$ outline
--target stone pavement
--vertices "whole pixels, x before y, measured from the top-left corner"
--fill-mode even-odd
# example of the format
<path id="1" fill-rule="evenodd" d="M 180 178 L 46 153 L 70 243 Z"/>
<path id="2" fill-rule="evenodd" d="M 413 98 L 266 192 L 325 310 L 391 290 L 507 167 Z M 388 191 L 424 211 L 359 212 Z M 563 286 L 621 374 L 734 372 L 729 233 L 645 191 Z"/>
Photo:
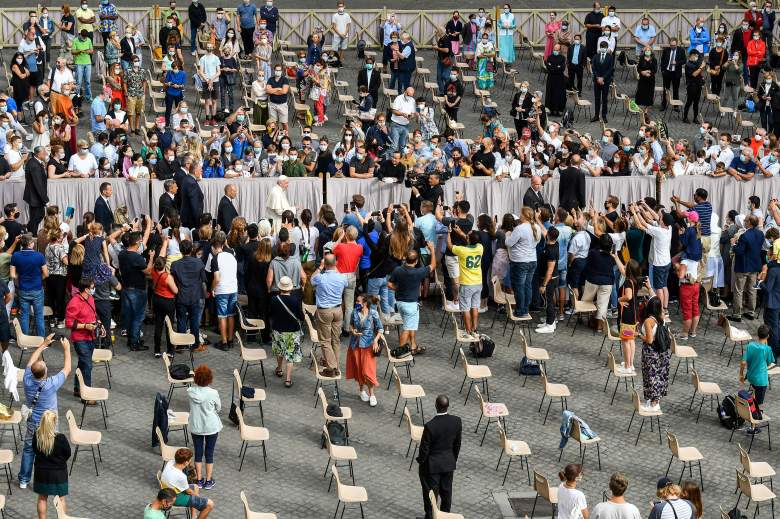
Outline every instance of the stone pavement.
<path id="1" fill-rule="evenodd" d="M 287 390 L 273 372 L 274 361 L 265 363 L 268 385 L 265 407 L 265 426 L 270 430 L 268 472 L 263 472 L 260 449 L 250 449 L 242 473 L 238 473 L 239 434 L 227 419 L 233 369 L 240 365 L 238 350 L 224 352 L 211 348 L 196 356 L 196 363 L 208 363 L 215 371 L 214 386 L 222 397 L 224 427 L 217 444 L 215 459 L 216 488 L 202 492 L 217 503 L 212 518 L 242 517 L 239 492 L 244 489 L 254 510 L 275 513 L 281 518 L 329 518 L 336 506 L 335 492 L 327 493 L 327 480 L 322 478 L 328 455 L 319 446 L 323 410 L 313 408 L 315 380 L 306 359 L 296 367 L 293 387 Z M 106 518 L 121 510 L 127 517 L 137 517 L 156 491 L 155 473 L 161 466 L 159 451 L 150 447 L 154 393 L 167 391 L 162 362 L 148 352 L 130 353 L 120 340 L 112 367 L 114 376 L 109 403 L 109 430 L 103 433 L 101 475 L 95 477 L 89 453 L 81 453 L 70 480 L 69 509 L 79 517 Z M 632 409 L 630 396 L 621 388 L 612 407 L 609 392 L 603 393 L 606 374 L 605 355 L 596 356 L 602 339 L 580 326 L 572 338 L 570 329 L 560 323 L 555 335 L 533 336 L 533 345 L 548 348 L 552 358 L 548 365 L 551 382 L 565 382 L 573 392 L 568 405 L 600 435 L 602 470 L 597 470 L 596 450 L 589 448 L 581 487 L 592 503 L 598 502 L 612 472 L 623 471 L 631 481 L 627 497 L 645 513 L 657 478 L 665 472 L 669 459 L 669 448 L 645 427 L 638 446 L 634 446 L 638 423 L 625 433 Z M 442 392 L 451 396 L 451 412 L 463 418 L 463 443 L 454 485 L 454 510 L 470 518 L 501 518 L 492 494 L 529 491 L 525 471 L 515 462 L 503 489 L 501 485 L 505 465 L 494 471 L 499 452 L 495 425 L 489 430 L 483 447 L 479 446 L 482 430 L 473 433 L 480 413 L 474 393 L 467 404 L 458 392 L 464 370 L 449 360 L 453 336 L 451 326 L 442 334 L 439 309 L 427 304 L 419 336 L 428 353 L 418 357 L 412 371 L 414 382 L 424 385 L 426 420 L 434 415 L 434 397 Z M 405 425 L 398 427 L 399 414 L 392 414 L 396 388 L 378 390 L 379 406 L 372 409 L 358 398 L 354 382 L 341 382 L 341 404 L 352 407 L 351 442 L 358 454 L 355 470 L 357 484 L 367 487 L 366 517 L 413 518 L 423 512 L 416 462 L 411 471 L 405 454 L 410 436 Z M 577 446 L 570 442 L 559 464 L 558 454 L 560 410 L 553 404 L 546 426 L 537 410 L 541 396 L 540 378 L 531 378 L 524 388 L 517 372 L 521 355 L 518 329 L 510 345 L 499 322 L 490 330 L 491 311 L 483 316 L 483 329 L 497 341 L 496 355 L 483 363 L 491 367 L 490 393 L 493 400 L 506 403 L 511 413 L 507 420 L 509 436 L 527 441 L 532 451 L 530 465 L 557 485 L 556 474 L 566 463 L 577 462 Z M 734 443 L 728 444 L 729 431 L 721 427 L 714 412 L 705 405 L 699 424 L 688 407 L 693 388 L 683 370 L 662 403 L 661 429 L 675 431 L 682 446 L 696 446 L 704 455 L 706 517 L 712 517 L 719 505 L 734 506 L 734 470 L 739 461 L 736 443 L 750 438 L 737 432 Z M 718 355 L 723 335 L 717 327 L 711 327 L 705 339 L 702 331 L 692 343 L 699 355 L 696 364 L 703 380 L 718 382 L 726 393 L 736 393 L 738 365 Z M 31 490 L 20 490 L 15 480 L 20 458 L 13 461 L 13 495 L 7 497 L 6 511 L 11 518 L 33 518 L 35 498 Z M 767 450 L 766 433 L 757 437 L 752 452 L 753 459 L 778 464 L 777 456 Z M 60 395 L 60 419 L 69 408 L 80 413 L 69 379 Z M 89 408 L 84 428 L 103 430 L 98 408 Z M 60 350 L 56 346 L 46 355 L 52 372 L 62 364 Z M 173 410 L 187 410 L 186 396 L 178 389 L 171 404 Z M 252 368 L 244 383 L 254 385 L 263 384 L 259 369 Z M 767 413 L 773 415 L 778 409 L 774 391 L 768 393 Z M 260 425 L 257 409 L 247 409 L 247 423 Z M 94 374 L 94 385 L 105 387 L 105 375 L 99 367 Z M 172 432 L 170 443 L 182 445 L 182 432 Z M 385 357 L 377 361 L 379 376 L 385 371 Z M 12 448 L 11 437 L 2 438 L 2 448 Z M 146 343 L 151 343 L 152 328 L 145 325 Z M 672 478 L 679 477 L 680 464 L 673 463 Z M 673 330 L 678 328 L 679 317 L 673 309 Z M 742 323 L 752 332 L 760 323 Z M 358 510 L 347 510 L 346 517 L 358 517 Z M 420 415 L 412 411 L 414 423 L 421 424 Z M 395 332 L 389 334 L 392 347 L 396 343 Z M 770 517 L 766 506 L 760 517 Z"/>

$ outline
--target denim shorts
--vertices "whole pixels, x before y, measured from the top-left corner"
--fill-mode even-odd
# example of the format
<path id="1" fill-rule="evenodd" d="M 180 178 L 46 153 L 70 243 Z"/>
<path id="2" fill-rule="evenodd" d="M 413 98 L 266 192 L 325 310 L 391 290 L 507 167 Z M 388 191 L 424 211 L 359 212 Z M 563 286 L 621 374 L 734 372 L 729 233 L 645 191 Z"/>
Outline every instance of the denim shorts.
<path id="1" fill-rule="evenodd" d="M 400 315 L 402 318 L 402 327 L 404 331 L 415 331 L 418 329 L 419 321 L 419 308 L 417 302 L 410 302 L 396 301 L 396 306 Z"/>
<path id="2" fill-rule="evenodd" d="M 478 285 L 460 285 L 459 292 L 459 305 L 460 311 L 467 311 L 471 309 L 479 309 L 481 304 L 481 300 L 482 284 Z"/>
<path id="3" fill-rule="evenodd" d="M 653 271 L 651 279 L 651 285 L 654 290 L 662 289 L 667 287 L 667 283 L 669 272 L 670 272 L 671 264 L 663 266 L 657 266 L 653 265 L 652 269 Z"/>
<path id="4" fill-rule="evenodd" d="M 203 511 L 208 504 L 208 499 L 204 497 L 189 494 L 182 492 L 177 495 L 173 506 L 182 507 L 194 508 L 199 511 Z M 195 485 L 191 485 L 192 488 Z"/>
<path id="5" fill-rule="evenodd" d="M 564 288 L 568 285 L 566 285 L 567 281 L 567 269 L 563 269 L 565 270 L 559 270 L 558 273 L 558 288 Z"/>
<path id="6" fill-rule="evenodd" d="M 215 295 L 216 311 L 218 317 L 232 317 L 235 313 L 237 301 L 237 293 L 233 293 L 231 294 L 221 294 Z"/>

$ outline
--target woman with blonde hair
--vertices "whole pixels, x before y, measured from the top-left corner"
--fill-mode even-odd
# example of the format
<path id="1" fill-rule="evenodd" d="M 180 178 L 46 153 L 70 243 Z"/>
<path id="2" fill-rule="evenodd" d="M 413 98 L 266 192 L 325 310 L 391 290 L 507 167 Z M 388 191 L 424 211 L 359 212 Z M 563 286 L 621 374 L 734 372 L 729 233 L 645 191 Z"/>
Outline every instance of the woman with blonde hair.
<path id="1" fill-rule="evenodd" d="M 38 494 L 37 507 L 37 514 L 39 519 L 45 519 L 47 516 L 48 496 L 58 496 L 65 510 L 65 498 L 68 494 L 68 480 L 67 461 L 71 455 L 71 448 L 67 438 L 64 434 L 57 432 L 57 413 L 51 410 L 46 410 L 43 414 L 32 440 L 33 452 L 35 457 L 34 466 L 33 491 Z"/>
<path id="2" fill-rule="evenodd" d="M 677 519 L 692 519 L 696 516 L 696 512 L 692 503 L 685 499 L 681 498 L 683 492 L 680 486 L 674 483 L 667 477 L 661 477 L 657 483 L 657 490 L 656 494 L 660 501 L 654 503 L 649 517 L 674 517 Z M 666 507 L 672 508 L 667 512 Z"/>
<path id="3" fill-rule="evenodd" d="M 96 285 L 103 283 L 111 277 L 110 262 L 107 245 L 103 230 L 103 226 L 98 222 L 92 222 L 89 225 L 87 234 L 76 239 L 77 243 L 83 243 L 85 252 L 83 263 L 83 277 L 92 278 Z"/>

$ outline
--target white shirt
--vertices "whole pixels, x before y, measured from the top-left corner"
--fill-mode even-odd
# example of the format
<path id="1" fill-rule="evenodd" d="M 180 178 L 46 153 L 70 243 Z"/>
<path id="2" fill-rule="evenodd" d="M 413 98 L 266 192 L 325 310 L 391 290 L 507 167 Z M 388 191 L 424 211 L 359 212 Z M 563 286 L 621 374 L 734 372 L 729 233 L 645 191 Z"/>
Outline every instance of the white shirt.
<path id="1" fill-rule="evenodd" d="M 216 261 L 216 266 L 220 274 L 218 283 L 214 289 L 214 295 L 235 294 L 238 292 L 237 273 L 237 262 L 235 257 L 229 252 L 223 251 L 217 254 Z M 212 265 L 214 256 L 210 254 L 205 266 L 206 272 L 212 272 Z"/>
<path id="2" fill-rule="evenodd" d="M 768 172 L 772 174 L 772 176 L 776 176 L 780 175 L 780 162 L 775 162 L 770 164 L 768 160 L 769 156 L 766 156 L 761 159 L 761 164 Z"/>
<path id="3" fill-rule="evenodd" d="M 507 236 L 505 240 L 511 262 L 536 262 L 536 246 L 541 239 L 541 231 L 536 223 L 533 225 L 537 226 L 535 238 L 531 224 L 526 222 L 516 226 L 510 235 Z"/>
<path id="4" fill-rule="evenodd" d="M 20 152 L 9 147 L 5 152 L 5 157 L 6 161 L 10 164 L 14 164 L 22 160 L 21 154 Z M 8 180 L 24 180 L 25 176 L 25 166 L 23 163 L 17 170 L 12 173 Z"/>
<path id="5" fill-rule="evenodd" d="M 591 519 L 641 519 L 640 513 L 637 507 L 630 503 L 615 503 L 607 501 L 595 505 L 590 515 Z"/>
<path id="6" fill-rule="evenodd" d="M 609 233 L 609 235 L 612 239 L 615 252 L 619 253 L 623 246 L 626 240 L 626 235 L 624 231 L 620 233 Z"/>
<path id="7" fill-rule="evenodd" d="M 573 255 L 574 259 L 582 259 L 587 258 L 589 252 L 591 239 L 589 234 L 585 231 L 578 231 L 572 238 L 570 242 L 569 241 L 568 253 Z"/>
<path id="8" fill-rule="evenodd" d="M 411 114 L 416 112 L 416 102 L 413 97 L 409 97 L 404 94 L 401 94 L 393 100 L 392 110 L 407 114 Z M 410 123 L 409 118 L 393 114 L 391 117 L 391 121 L 404 126 L 408 125 Z"/>
<path id="9" fill-rule="evenodd" d="M 604 167 L 604 163 L 602 159 L 597 155 L 592 156 L 587 156 L 585 162 L 593 168 L 596 169 Z M 586 166 L 582 168 L 585 173 L 590 175 L 590 170 L 588 170 Z"/>
<path id="10" fill-rule="evenodd" d="M 672 172 L 675 177 L 684 175 L 688 175 L 692 174 L 693 165 L 690 161 L 686 161 L 684 164 L 679 161 L 675 161 L 672 167 Z"/>
<path id="11" fill-rule="evenodd" d="M 172 460 L 167 462 L 161 474 L 160 478 L 162 483 L 165 487 L 174 489 L 179 493 L 187 489 L 188 487 L 188 483 L 187 478 L 183 471 L 175 467 L 175 462 Z"/>
<path id="12" fill-rule="evenodd" d="M 61 94 L 63 85 L 75 82 L 75 80 L 72 71 L 66 66 L 63 70 L 55 69 L 52 80 L 52 90 Z"/>
<path id="13" fill-rule="evenodd" d="M 505 159 L 502 165 L 500 171 L 497 171 L 497 174 L 508 173 L 510 178 L 513 180 L 518 179 L 522 171 L 522 164 L 517 158 L 512 158 L 511 162 L 507 164 Z"/>
<path id="14" fill-rule="evenodd" d="M 333 14 L 332 19 L 332 24 L 335 26 L 339 33 L 346 35 L 348 26 L 351 22 L 351 18 L 349 14 L 345 12 L 339 14 L 338 12 Z"/>
<path id="15" fill-rule="evenodd" d="M 663 228 L 656 225 L 648 225 L 645 233 L 653 238 L 649 257 L 650 263 L 654 266 L 659 267 L 668 266 L 671 262 L 670 248 L 671 246 L 672 231 L 671 227 Z"/>
<path id="16" fill-rule="evenodd" d="M 723 162 L 727 169 L 732 162 L 734 157 L 734 153 L 730 146 L 723 150 L 721 149 L 719 145 L 714 145 L 707 149 L 707 154 L 711 159 L 711 166 L 713 170 L 714 170 L 718 162 Z"/>
<path id="17" fill-rule="evenodd" d="M 614 52 L 616 45 L 616 37 L 612 35 L 608 37 L 603 35 L 598 38 L 597 43 L 597 48 L 601 48 L 601 42 L 603 41 L 607 42 L 609 52 Z"/>
<path id="18" fill-rule="evenodd" d="M 582 519 L 582 515 L 581 510 L 587 508 L 587 503 L 585 495 L 581 490 L 568 488 L 562 482 L 558 488 L 558 506 L 557 519 Z"/>
<path id="19" fill-rule="evenodd" d="M 562 144 L 562 140 L 559 135 L 554 138 L 547 132 L 543 132 L 541 136 L 542 139 L 545 143 L 553 145 L 556 150 L 560 148 Z"/>
<path id="20" fill-rule="evenodd" d="M 617 26 L 619 30 L 622 27 L 620 18 L 616 16 L 610 16 L 608 15 L 602 18 L 601 25 L 603 27 L 607 27 L 608 25 L 611 29 L 613 26 Z"/>
<path id="21" fill-rule="evenodd" d="M 134 180 L 139 178 L 146 179 L 150 178 L 150 174 L 148 168 L 145 166 L 135 166 L 135 165 L 128 169 L 128 174 L 129 178 L 134 179 Z"/>
<path id="22" fill-rule="evenodd" d="M 83 159 L 77 154 L 72 155 L 68 164 L 68 170 L 78 172 L 83 177 L 88 177 L 99 168 L 97 162 L 93 154 L 88 152 L 86 156 Z"/>

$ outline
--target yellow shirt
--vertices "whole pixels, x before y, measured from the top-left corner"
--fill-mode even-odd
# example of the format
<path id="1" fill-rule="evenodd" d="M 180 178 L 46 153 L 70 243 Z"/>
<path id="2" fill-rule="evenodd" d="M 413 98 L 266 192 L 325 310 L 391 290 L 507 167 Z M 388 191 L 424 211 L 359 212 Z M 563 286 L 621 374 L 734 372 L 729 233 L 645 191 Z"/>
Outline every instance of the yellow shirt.
<path id="1" fill-rule="evenodd" d="M 472 246 L 456 246 L 452 247 L 452 252 L 458 257 L 460 274 L 458 282 L 462 285 L 482 285 L 482 275 L 481 264 L 483 252 L 483 247 L 480 243 Z"/>
<path id="2" fill-rule="evenodd" d="M 95 17 L 94 11 L 89 8 L 85 9 L 80 8 L 75 11 L 74 16 L 77 22 L 77 35 L 81 30 L 85 30 L 89 32 L 93 32 L 94 30 L 95 24 L 89 24 L 78 21 L 79 18 L 88 19 Z M 97 18 L 96 21 L 97 24 Z"/>

